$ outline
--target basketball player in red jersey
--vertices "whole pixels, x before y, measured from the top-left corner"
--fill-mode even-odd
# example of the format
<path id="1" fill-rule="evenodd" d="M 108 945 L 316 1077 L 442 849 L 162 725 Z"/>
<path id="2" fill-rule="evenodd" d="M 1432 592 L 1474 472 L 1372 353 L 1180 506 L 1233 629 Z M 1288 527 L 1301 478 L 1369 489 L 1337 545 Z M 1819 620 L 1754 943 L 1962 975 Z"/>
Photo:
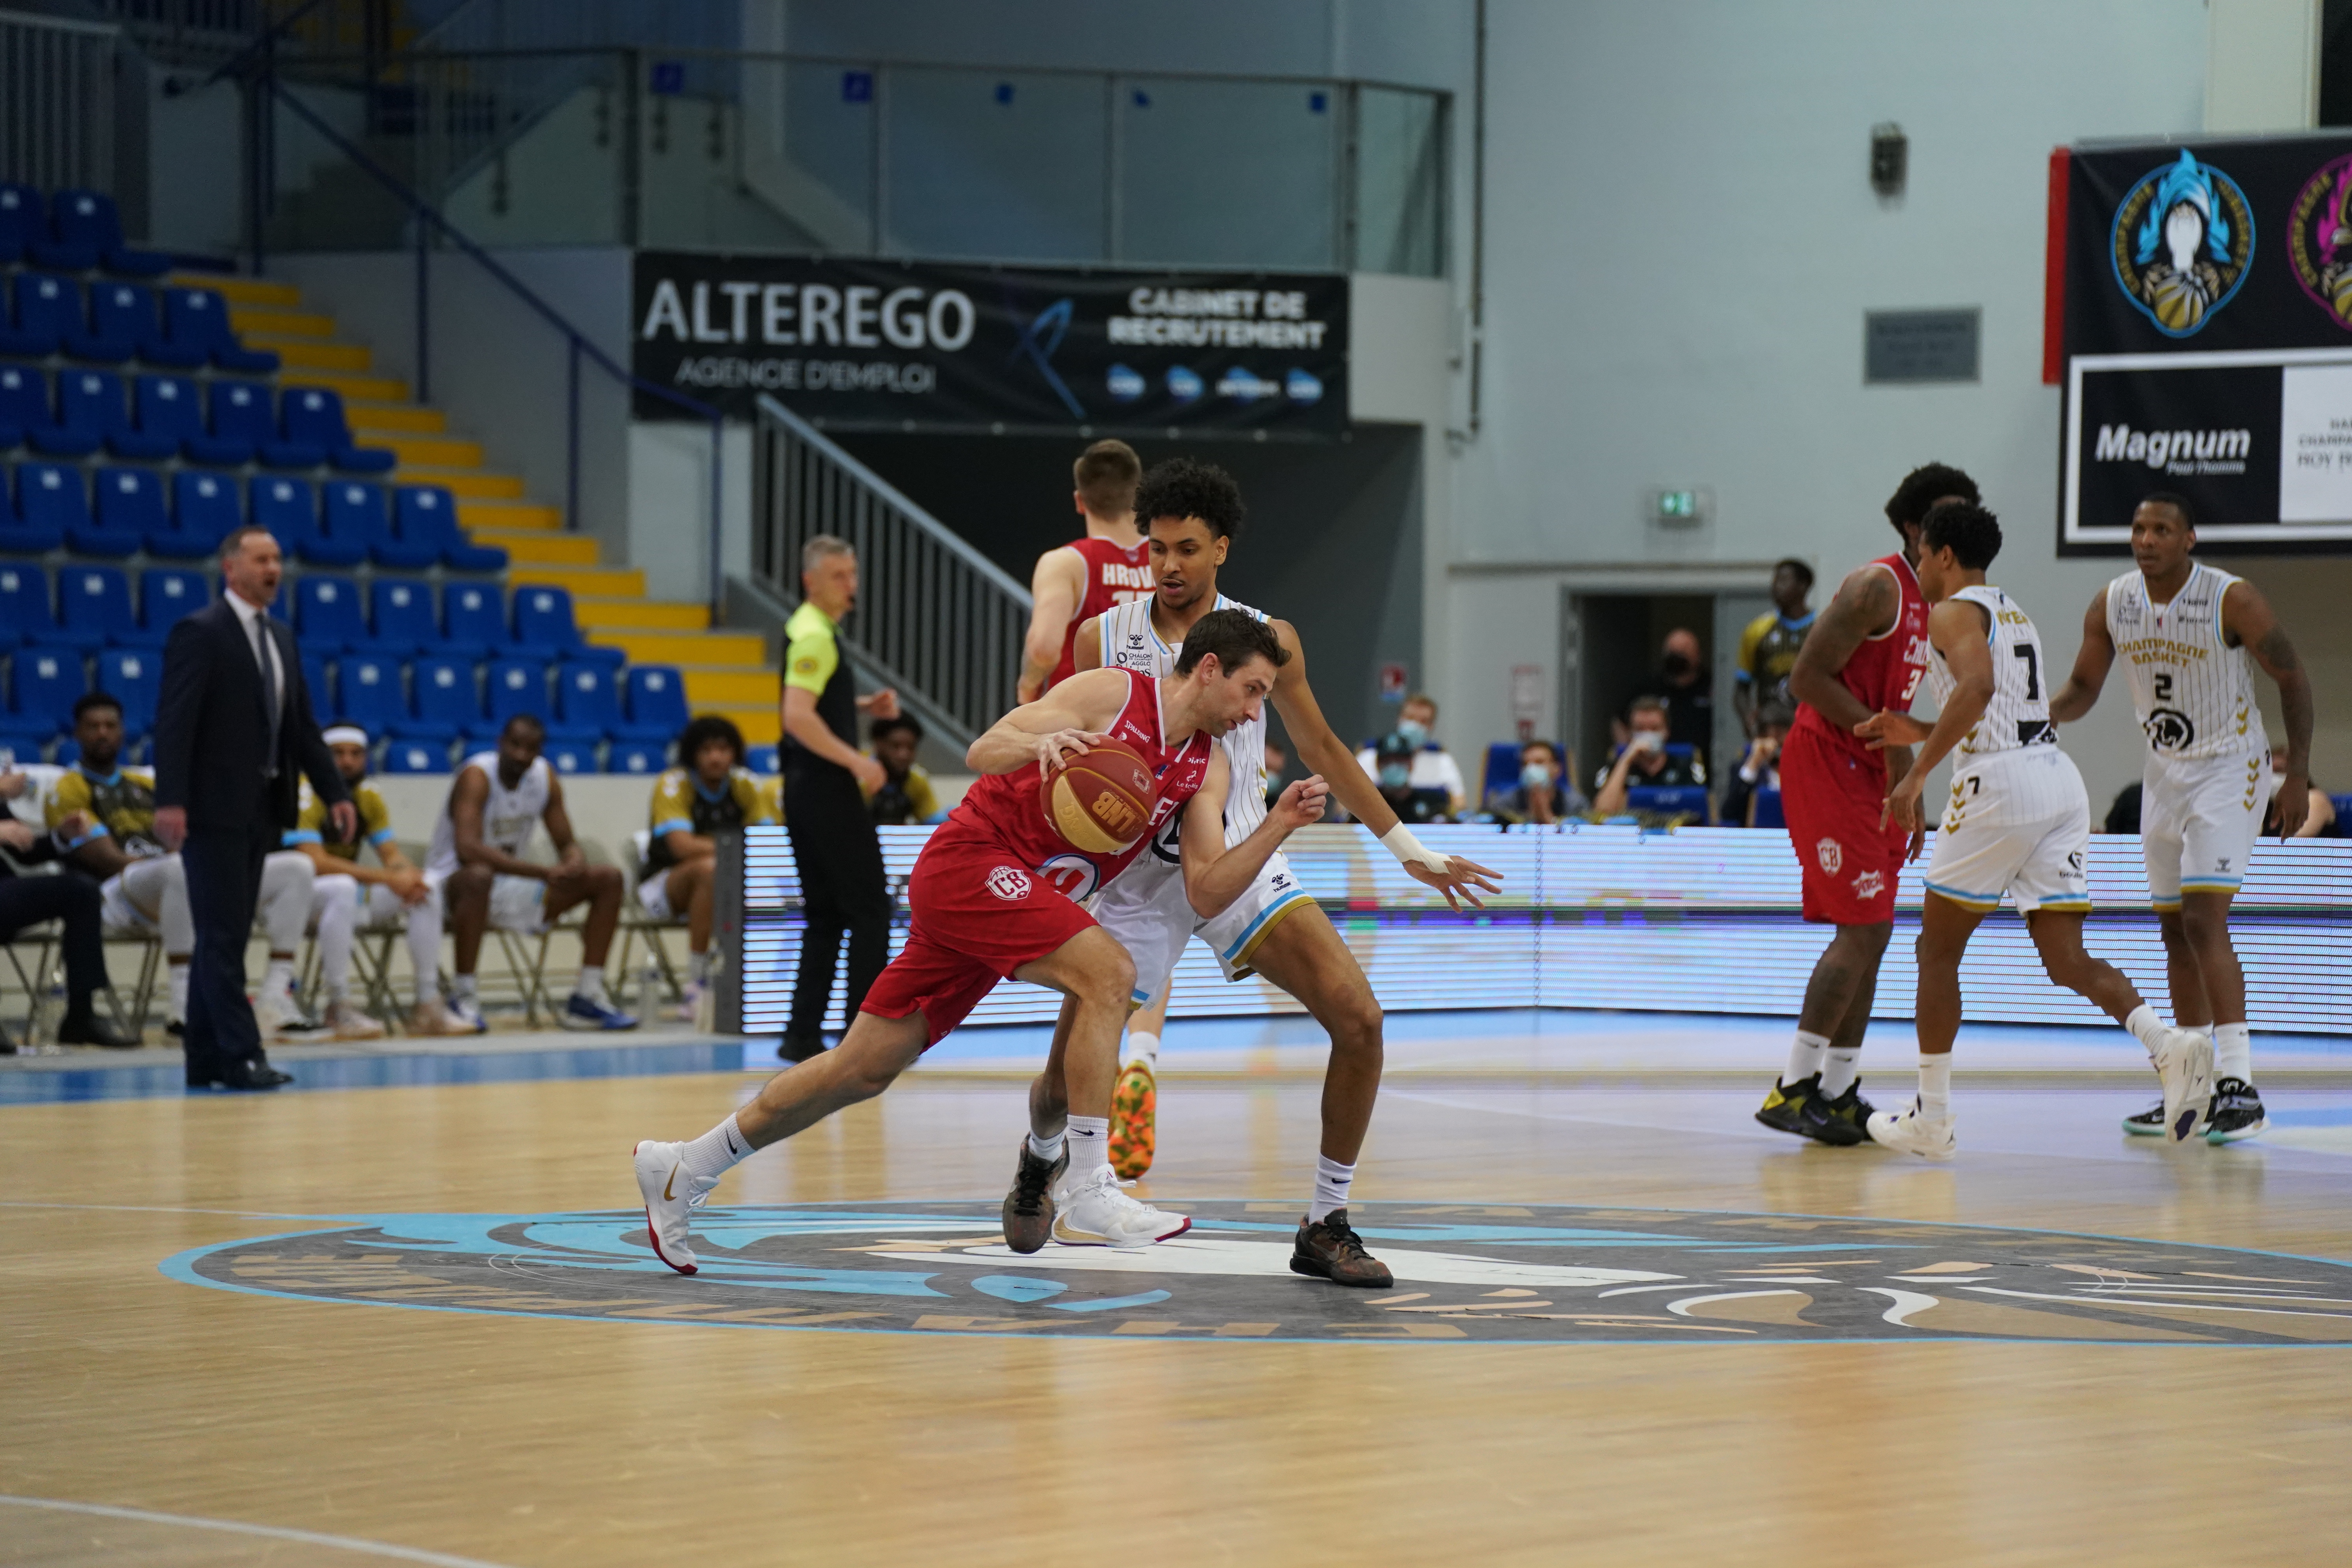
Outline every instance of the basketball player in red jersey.
<path id="1" fill-rule="evenodd" d="M 1788 680 L 1801 709 L 1780 752 L 1783 813 L 1802 874 L 1802 917 L 1837 928 L 1809 981 L 1788 1066 L 1755 1116 L 1765 1126 L 1843 1146 L 1865 1142 L 1872 1107 L 1858 1092 L 1858 1055 L 1873 1008 L 1880 964 L 1893 927 L 1898 870 L 1918 844 L 1910 829 L 1888 825 L 1883 805 L 1891 782 L 1907 773 L 1913 753 L 1906 745 L 1874 751 L 1855 730 L 1882 711 L 1906 713 L 1929 662 L 1928 608 L 1916 574 L 1923 519 L 1941 500 L 1979 501 L 1977 484 L 1958 468 L 1932 462 L 1907 474 L 1884 510 L 1902 539 L 1902 549 L 1849 574 L 1817 622 Z"/>
<path id="2" fill-rule="evenodd" d="M 1024 1141 L 1003 1217 L 1008 1246 L 1033 1254 L 1050 1237 L 1065 1244 L 1141 1247 L 1188 1229 L 1190 1219 L 1153 1209 L 1121 1193 L 1108 1161 L 1108 1122 L 1118 1042 L 1136 973 L 1127 951 L 1058 889 L 1067 873 L 1087 887 L 1116 876 L 1178 811 L 1186 894 L 1204 915 L 1219 912 L 1245 890 L 1287 834 L 1322 816 L 1324 785 L 1311 779 L 1287 789 L 1255 833 L 1228 849 L 1223 825 L 1230 767 L 1217 739 L 1260 714 L 1289 655 L 1269 627 L 1243 611 L 1208 616 L 1192 628 L 1173 675 L 1101 669 L 1066 681 L 1044 700 L 1014 710 L 971 746 L 966 763 L 982 776 L 919 855 L 907 890 L 913 923 L 905 948 L 876 981 L 840 1046 L 772 1077 L 751 1103 L 690 1142 L 639 1142 L 634 1163 L 656 1254 L 680 1274 L 698 1271 L 689 1236 L 693 1214 L 732 1164 L 845 1107 L 877 1096 L 1007 976 L 1061 991 L 1075 1003 L 1075 1025 L 1052 1061 L 1076 1109 L 1062 1133 Z M 1051 827 L 1038 802 L 1039 782 L 1094 745 L 1113 738 L 1132 746 L 1158 777 L 1158 799 L 1146 831 L 1129 849 L 1104 855 L 1077 850 Z"/>
<path id="3" fill-rule="evenodd" d="M 1151 593 L 1147 542 L 1138 532 L 1133 503 L 1142 468 L 1138 456 L 1126 443 L 1113 439 L 1094 443 L 1074 465 L 1075 503 L 1087 528 L 1085 537 L 1041 555 L 1033 573 L 1033 616 L 1026 635 L 1017 698 L 1030 703 L 1073 673 L 1073 641 L 1079 624 L 1118 605 Z"/>

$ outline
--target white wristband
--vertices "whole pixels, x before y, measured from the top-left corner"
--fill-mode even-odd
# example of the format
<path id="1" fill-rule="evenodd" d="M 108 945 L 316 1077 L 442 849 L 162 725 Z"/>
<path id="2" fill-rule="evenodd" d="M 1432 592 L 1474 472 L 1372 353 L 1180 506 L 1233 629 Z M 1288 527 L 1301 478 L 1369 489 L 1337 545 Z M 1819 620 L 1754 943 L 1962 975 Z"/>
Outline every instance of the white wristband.
<path id="1" fill-rule="evenodd" d="M 1448 868 L 1448 858 L 1436 855 L 1425 847 L 1403 823 L 1400 822 L 1379 840 L 1403 865 L 1409 866 L 1417 862 L 1433 871 L 1443 874 Z"/>

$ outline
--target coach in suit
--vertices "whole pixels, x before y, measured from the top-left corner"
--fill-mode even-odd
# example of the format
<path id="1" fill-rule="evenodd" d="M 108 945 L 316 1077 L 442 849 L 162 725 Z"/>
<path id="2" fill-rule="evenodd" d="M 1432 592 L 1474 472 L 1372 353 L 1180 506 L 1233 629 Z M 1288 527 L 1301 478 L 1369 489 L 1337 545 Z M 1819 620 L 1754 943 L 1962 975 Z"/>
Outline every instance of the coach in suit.
<path id="1" fill-rule="evenodd" d="M 165 847 L 181 853 L 195 935 L 184 1046 L 188 1087 L 265 1090 L 292 1080 L 267 1061 L 245 987 L 245 964 L 265 858 L 297 823 L 299 777 L 307 776 L 343 842 L 357 838 L 355 808 L 316 722 L 290 627 L 268 614 L 283 574 L 278 544 L 264 528 L 247 526 L 231 532 L 222 544 L 222 599 L 173 626 L 165 647 L 154 739 L 155 832 Z"/>

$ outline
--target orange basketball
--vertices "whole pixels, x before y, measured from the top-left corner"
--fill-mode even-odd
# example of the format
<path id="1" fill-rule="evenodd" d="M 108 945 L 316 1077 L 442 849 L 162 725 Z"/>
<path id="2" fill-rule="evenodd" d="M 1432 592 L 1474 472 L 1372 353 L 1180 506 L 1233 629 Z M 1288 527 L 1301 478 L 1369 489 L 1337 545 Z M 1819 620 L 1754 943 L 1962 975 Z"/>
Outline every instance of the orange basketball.
<path id="1" fill-rule="evenodd" d="M 1148 830 L 1158 798 L 1154 775 L 1139 752 L 1115 739 L 1069 761 L 1069 766 L 1044 780 L 1040 795 L 1046 818 L 1066 841 L 1079 851 L 1095 854 L 1118 854 L 1135 845 Z"/>

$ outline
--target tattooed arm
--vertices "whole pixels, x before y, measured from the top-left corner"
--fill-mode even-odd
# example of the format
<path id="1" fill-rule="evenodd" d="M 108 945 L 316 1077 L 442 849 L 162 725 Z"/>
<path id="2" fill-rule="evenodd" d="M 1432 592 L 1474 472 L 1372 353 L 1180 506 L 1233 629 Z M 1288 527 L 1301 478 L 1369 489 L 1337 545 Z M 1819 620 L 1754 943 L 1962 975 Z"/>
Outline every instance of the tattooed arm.
<path id="1" fill-rule="evenodd" d="M 1803 642 L 1789 679 L 1790 695 L 1817 710 L 1832 727 L 1848 733 L 1874 717 L 1873 711 L 1847 689 L 1838 676 L 1864 641 L 1891 630 L 1901 613 L 1901 595 L 1891 574 L 1874 564 L 1849 573 Z M 1902 778 L 1910 768 L 1911 752 L 1907 745 L 1889 744 L 1885 751 L 1891 781 Z"/>
<path id="2" fill-rule="evenodd" d="M 2229 585 L 2222 605 L 2223 630 L 2228 641 L 2249 649 L 2255 661 L 2278 686 L 2287 735 L 2286 776 L 2277 800 L 2281 838 L 2295 837 L 2309 811 L 2309 753 L 2315 721 L 2314 700 L 2309 677 L 2291 642 L 2262 593 L 2242 579 Z"/>

